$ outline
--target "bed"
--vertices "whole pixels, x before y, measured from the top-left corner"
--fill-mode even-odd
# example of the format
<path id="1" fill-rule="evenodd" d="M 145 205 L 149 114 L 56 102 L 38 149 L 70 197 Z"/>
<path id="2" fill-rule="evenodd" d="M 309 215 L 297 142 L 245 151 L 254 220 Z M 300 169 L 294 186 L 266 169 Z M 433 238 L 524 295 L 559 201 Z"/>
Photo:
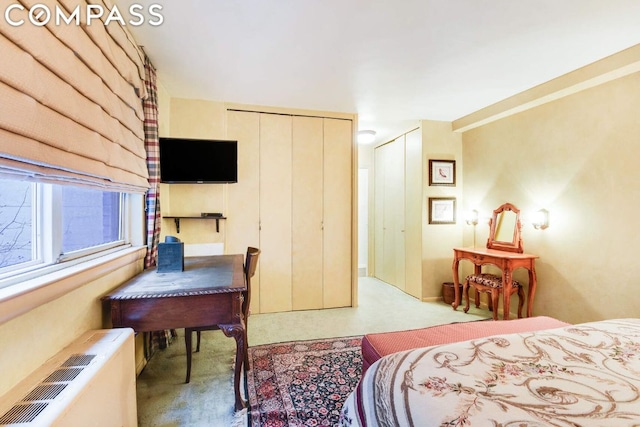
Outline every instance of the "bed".
<path id="1" fill-rule="evenodd" d="M 366 334 L 363 338 L 361 346 L 363 367 L 362 369 L 363 375 L 372 364 L 383 356 L 401 351 L 424 347 L 474 339 L 499 334 L 528 332 L 567 326 L 571 324 L 546 316 L 537 316 L 533 317 L 495 322 L 488 319 L 484 321 L 478 321 L 460 322 L 433 326 L 419 329 L 391 332 Z"/>
<path id="2" fill-rule="evenodd" d="M 503 334 L 403 351 L 384 356 L 371 365 L 343 405 L 339 426 L 498 426 L 502 427 L 573 426 L 640 426 L 640 319 L 615 319 L 536 331 Z"/>

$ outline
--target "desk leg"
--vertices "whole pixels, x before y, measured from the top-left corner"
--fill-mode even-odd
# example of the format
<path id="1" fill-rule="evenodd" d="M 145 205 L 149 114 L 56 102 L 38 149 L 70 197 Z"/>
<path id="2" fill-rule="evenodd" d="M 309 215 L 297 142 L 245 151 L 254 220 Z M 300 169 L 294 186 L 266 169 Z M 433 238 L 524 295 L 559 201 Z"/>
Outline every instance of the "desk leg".
<path id="1" fill-rule="evenodd" d="M 503 271 L 502 279 L 503 281 L 503 320 L 509 320 L 510 316 L 510 302 L 512 283 L 512 273 L 509 269 L 505 268 Z M 494 307 L 494 310 L 498 310 L 498 307 Z"/>
<path id="2" fill-rule="evenodd" d="M 532 267 L 529 271 L 529 279 L 528 292 L 526 316 L 531 318 L 532 314 L 532 307 L 537 285 L 537 280 L 535 271 L 535 267 Z"/>
<path id="3" fill-rule="evenodd" d="M 234 373 L 235 406 L 235 410 L 238 411 L 246 408 L 246 403 L 242 398 L 240 391 L 240 382 L 242 366 L 245 359 L 245 352 L 246 348 L 245 343 L 245 328 L 243 324 L 226 324 L 224 325 L 218 325 L 225 335 L 225 336 L 234 338 L 236 342 L 236 353 Z"/>
<path id="4" fill-rule="evenodd" d="M 459 289 L 459 284 L 458 269 L 460 260 L 456 257 L 454 260 L 452 267 L 453 276 L 454 292 L 454 300 L 452 304 L 453 309 L 456 310 L 460 303 L 461 299 L 461 295 Z"/>

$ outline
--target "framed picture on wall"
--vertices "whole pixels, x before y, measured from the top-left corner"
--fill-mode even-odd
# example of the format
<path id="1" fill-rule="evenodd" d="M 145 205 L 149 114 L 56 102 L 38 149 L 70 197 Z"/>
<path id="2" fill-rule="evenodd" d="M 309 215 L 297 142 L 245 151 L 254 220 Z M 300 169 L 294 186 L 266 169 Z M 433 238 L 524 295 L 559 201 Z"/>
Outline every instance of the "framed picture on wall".
<path id="1" fill-rule="evenodd" d="M 456 177 L 455 160 L 433 160 L 429 159 L 429 186 L 456 186 Z"/>
<path id="2" fill-rule="evenodd" d="M 456 224 L 456 198 L 435 197 L 431 197 L 428 199 L 429 213 L 429 224 Z"/>

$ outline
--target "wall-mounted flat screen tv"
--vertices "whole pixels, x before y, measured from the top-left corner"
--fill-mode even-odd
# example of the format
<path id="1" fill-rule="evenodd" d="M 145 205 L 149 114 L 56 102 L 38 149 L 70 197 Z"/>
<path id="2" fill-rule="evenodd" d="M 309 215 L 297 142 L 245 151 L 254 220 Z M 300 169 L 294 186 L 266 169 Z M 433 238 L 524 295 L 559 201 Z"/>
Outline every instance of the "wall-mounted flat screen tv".
<path id="1" fill-rule="evenodd" d="M 159 139 L 160 147 L 160 165 L 161 183 L 236 183 L 238 179 L 237 172 L 237 141 L 178 138 L 161 138 Z"/>

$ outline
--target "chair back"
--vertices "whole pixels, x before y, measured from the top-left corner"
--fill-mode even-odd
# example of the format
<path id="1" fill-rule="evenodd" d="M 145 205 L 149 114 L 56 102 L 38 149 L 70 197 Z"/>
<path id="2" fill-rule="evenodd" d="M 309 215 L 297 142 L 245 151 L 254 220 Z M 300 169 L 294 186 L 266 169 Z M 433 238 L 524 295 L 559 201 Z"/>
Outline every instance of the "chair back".
<path id="1" fill-rule="evenodd" d="M 245 320 L 245 323 L 249 315 L 250 302 L 251 298 L 251 279 L 254 275 L 256 270 L 259 256 L 261 252 L 260 249 L 252 247 L 248 247 L 245 260 L 244 269 L 247 290 L 244 294 L 243 303 L 242 307 Z"/>

